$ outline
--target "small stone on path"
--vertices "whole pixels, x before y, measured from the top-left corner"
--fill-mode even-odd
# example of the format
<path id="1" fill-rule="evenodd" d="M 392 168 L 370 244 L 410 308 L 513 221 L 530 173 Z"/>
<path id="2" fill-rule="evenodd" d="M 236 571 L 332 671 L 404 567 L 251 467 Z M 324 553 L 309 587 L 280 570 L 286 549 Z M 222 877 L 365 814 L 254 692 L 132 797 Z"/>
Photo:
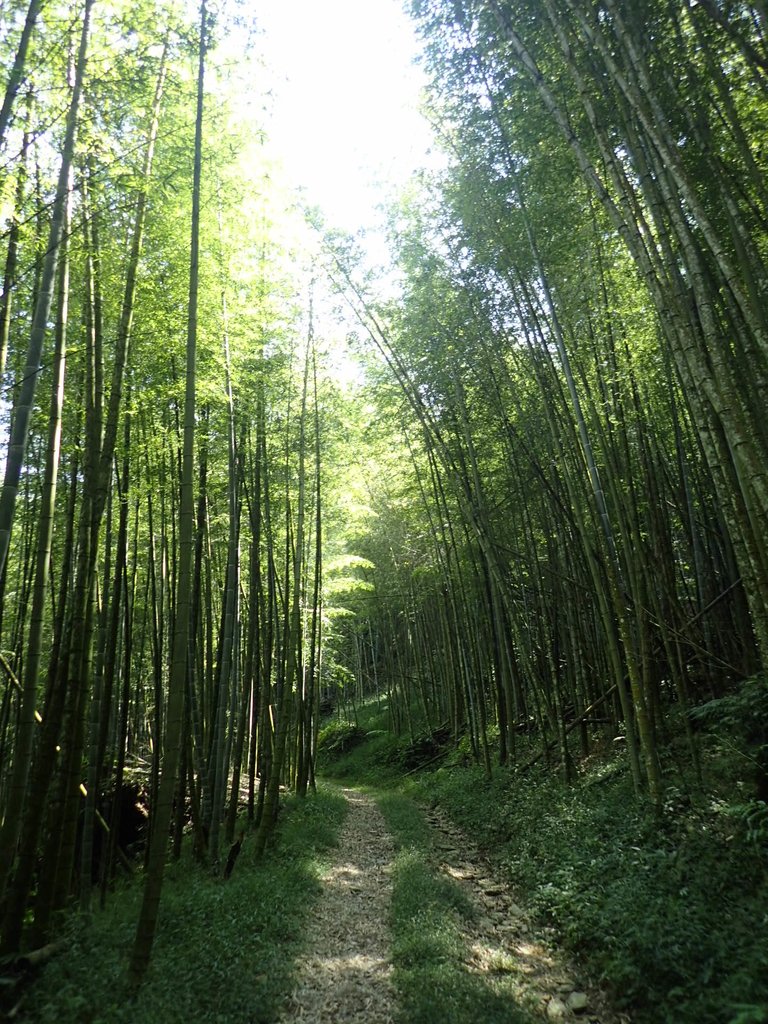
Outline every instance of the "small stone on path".
<path id="1" fill-rule="evenodd" d="M 556 1021 L 562 1020 L 566 1018 L 568 1011 L 566 1004 L 559 997 L 553 997 L 548 1003 L 546 1013 L 548 1019 Z"/>
<path id="2" fill-rule="evenodd" d="M 569 996 L 567 1002 L 568 1009 L 575 1013 L 582 1013 L 587 1009 L 588 1003 L 588 998 L 586 994 L 582 992 L 574 991 Z"/>

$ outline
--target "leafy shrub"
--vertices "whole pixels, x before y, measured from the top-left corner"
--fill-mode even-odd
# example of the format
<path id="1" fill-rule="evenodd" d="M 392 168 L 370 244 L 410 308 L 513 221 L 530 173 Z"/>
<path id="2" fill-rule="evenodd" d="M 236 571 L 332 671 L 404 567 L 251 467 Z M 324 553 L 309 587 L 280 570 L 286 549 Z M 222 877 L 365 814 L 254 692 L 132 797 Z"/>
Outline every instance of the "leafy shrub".
<path id="1" fill-rule="evenodd" d="M 338 780 L 349 779 L 359 783 L 381 784 L 386 781 L 395 781 L 401 777 L 404 770 L 405 753 L 408 743 L 405 738 L 396 736 L 384 728 L 376 727 L 382 723 L 371 715 L 361 728 L 347 724 L 340 726 L 346 730 L 354 730 L 355 740 L 347 746 L 345 750 L 337 749 L 327 755 L 319 750 L 319 766 Z"/>
<path id="2" fill-rule="evenodd" d="M 768 802 L 768 680 L 762 676 L 756 676 L 741 683 L 735 692 L 709 702 L 692 710 L 691 716 L 696 722 L 711 727 L 719 733 L 730 736 L 736 749 L 741 753 L 744 766 L 753 780 L 755 788 L 754 796 L 759 801 Z"/>
<path id="3" fill-rule="evenodd" d="M 363 742 L 366 738 L 366 734 L 360 727 L 348 722 L 334 721 L 323 727 L 319 732 L 317 749 L 319 756 L 325 764 L 336 760 Z"/>
<path id="4" fill-rule="evenodd" d="M 738 814 L 743 823 L 748 840 L 760 846 L 768 847 L 768 804 L 762 800 L 753 800 L 742 806 L 737 805 L 733 810 Z"/>

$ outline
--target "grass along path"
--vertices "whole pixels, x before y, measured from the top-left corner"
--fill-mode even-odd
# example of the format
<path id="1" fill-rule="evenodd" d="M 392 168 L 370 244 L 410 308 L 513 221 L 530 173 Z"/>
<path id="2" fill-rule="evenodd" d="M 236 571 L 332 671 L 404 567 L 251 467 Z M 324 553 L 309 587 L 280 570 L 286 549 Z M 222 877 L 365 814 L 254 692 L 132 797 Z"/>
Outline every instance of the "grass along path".
<path id="1" fill-rule="evenodd" d="M 536 933 L 526 912 L 514 902 L 508 890 L 470 841 L 436 812 L 429 812 L 428 821 L 412 800 L 390 792 L 378 801 L 399 851 L 394 861 L 392 906 L 394 981 L 402 1005 L 398 1020 L 403 1024 L 532 1024 L 537 1021 L 583 1021 L 592 1024 L 619 1024 L 630 1019 L 612 1012 L 601 993 L 578 976 L 574 968 L 548 946 L 545 937 Z"/>
<path id="2" fill-rule="evenodd" d="M 321 732 L 322 768 L 337 780 L 389 788 L 394 797 L 412 797 L 420 807 L 439 807 L 440 814 L 427 812 L 439 834 L 397 838 L 400 846 L 416 845 L 415 857 L 434 880 L 449 874 L 462 886 L 467 864 L 475 882 L 497 878 L 526 910 L 528 922 L 503 900 L 482 890 L 477 893 L 475 919 L 490 918 L 495 927 L 488 938 L 498 940 L 522 974 L 528 946 L 560 946 L 562 974 L 589 997 L 585 1018 L 611 1019 L 588 980 L 593 977 L 609 993 L 613 1011 L 626 1011 L 637 1024 L 768 1024 L 768 889 L 766 821 L 753 797 L 752 759 L 745 755 L 746 703 L 740 698 L 743 714 L 729 697 L 717 703 L 698 734 L 705 782 L 698 780 L 681 741 L 664 751 L 667 792 L 661 821 L 635 798 L 624 753 L 599 747 L 580 763 L 577 781 L 567 785 L 549 768 L 537 765 L 523 775 L 517 768 L 497 767 L 490 780 L 480 765 L 469 764 L 466 738 L 433 769 L 402 777 L 409 768 L 410 737 L 391 735 L 386 704 L 359 706 L 356 724 L 334 721 Z M 565 1003 L 541 958 L 528 964 L 525 971 L 553 1016 L 559 1011 L 550 995 Z M 448 825 L 448 820 L 462 830 L 495 867 L 487 868 Z M 395 957 L 395 984 L 399 984 L 404 961 Z M 521 738 L 520 761 L 533 752 Z M 531 931 L 515 933 L 515 923 L 530 924 Z M 454 927 L 454 957 L 462 947 Z M 677 728 L 673 717 L 663 729 Z M 580 968 L 567 967 L 568 955 Z"/>
<path id="3" fill-rule="evenodd" d="M 192 862 L 189 850 L 167 869 L 158 931 L 149 972 L 137 997 L 127 988 L 126 971 L 141 895 L 140 877 L 118 888 L 103 911 L 96 911 L 90 927 L 74 913 L 63 922 L 59 936 L 66 948 L 46 965 L 28 991 L 15 1019 L 24 1024 L 275 1024 L 293 983 L 294 959 L 303 947 L 311 910 L 323 892 L 320 880 L 331 861 L 348 804 L 337 790 L 324 787 L 315 795 L 302 800 L 290 798 L 281 814 L 274 839 L 262 861 L 254 861 L 251 837 L 247 836 L 232 876 L 227 882 Z"/>
<path id="4" fill-rule="evenodd" d="M 253 862 L 248 841 L 229 882 L 213 877 L 186 859 L 169 866 L 159 931 L 150 971 L 137 999 L 132 999 L 124 981 L 141 887 L 133 885 L 116 894 L 88 929 L 71 917 L 63 935 L 67 950 L 48 964 L 28 994 L 18 1019 L 33 1024 L 374 1024 L 530 1024 L 553 1020 L 616 1024 L 628 1019 L 611 1013 L 599 996 L 536 935 L 528 918 L 474 846 L 436 812 L 424 813 L 412 798 L 393 792 L 378 797 L 333 785 L 302 801 L 291 799 L 280 820 L 276 839 L 263 861 Z"/>

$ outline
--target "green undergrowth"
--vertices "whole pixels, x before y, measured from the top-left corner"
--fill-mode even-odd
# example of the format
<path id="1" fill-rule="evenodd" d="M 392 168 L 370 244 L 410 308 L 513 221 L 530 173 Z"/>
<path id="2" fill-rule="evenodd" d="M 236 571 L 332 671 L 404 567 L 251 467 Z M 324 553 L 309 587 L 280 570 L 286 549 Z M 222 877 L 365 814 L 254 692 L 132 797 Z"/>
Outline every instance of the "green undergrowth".
<path id="1" fill-rule="evenodd" d="M 112 896 L 105 910 L 96 914 L 89 926 L 72 919 L 66 927 L 66 950 L 48 964 L 28 994 L 21 1019 L 38 1024 L 258 1024 L 274 1024 L 291 983 L 293 961 L 301 945 L 307 915 L 320 890 L 319 871 L 335 842 L 347 808 L 343 795 L 322 788 L 316 796 L 288 801 L 279 821 L 274 841 L 262 861 L 256 863 L 248 835 L 230 880 L 224 881 L 196 866 L 185 856 L 167 869 L 162 898 L 160 922 L 149 972 L 137 997 L 130 1000 L 125 977 L 141 896 L 140 884 L 131 884 Z"/>
<path id="2" fill-rule="evenodd" d="M 326 777 L 342 782 L 352 781 L 357 784 L 379 787 L 385 784 L 396 784 L 419 764 L 413 757 L 430 732 L 422 721 L 415 718 L 412 732 L 398 736 L 391 731 L 391 721 L 386 704 L 378 701 L 360 705 L 357 722 L 331 720 L 321 728 L 318 739 L 318 770 Z"/>
<path id="3" fill-rule="evenodd" d="M 554 770 L 537 764 L 524 773 L 496 766 L 491 780 L 459 749 L 432 766 L 393 783 L 393 772 L 386 770 L 379 781 L 391 790 L 441 807 L 496 862 L 518 894 L 557 935 L 557 941 L 610 992 L 615 1006 L 628 1012 L 635 1024 L 768 1024 L 768 811 L 755 797 L 750 752 L 720 720 L 701 734 L 705 784 L 697 785 L 680 746 L 666 751 L 666 796 L 662 815 L 655 815 L 634 797 L 624 757 L 612 752 L 583 761 L 575 784 L 565 785 Z M 353 768 L 363 768 L 365 782 L 372 784 L 385 742 L 380 738 L 335 761 L 333 773 L 349 778 Z M 416 876 L 416 867 L 399 869 Z"/>
<path id="4" fill-rule="evenodd" d="M 510 980 L 502 975 L 480 975 L 469 971 L 465 963 L 468 953 L 465 927 L 474 912 L 459 884 L 437 870 L 430 856 L 431 831 L 414 802 L 392 791 L 379 798 L 379 804 L 397 848 L 393 871 L 393 892 L 391 918 L 394 982 L 400 1001 L 399 1024 L 516 1024 L 526 1024 L 532 1019 L 515 1001 Z"/>
<path id="5" fill-rule="evenodd" d="M 341 782 L 353 781 L 357 784 L 380 785 L 388 781 L 394 782 L 402 777 L 404 754 L 407 742 L 403 737 L 398 737 L 389 731 L 387 710 L 380 711 L 373 705 L 363 710 L 360 724 L 332 721 L 324 725 L 318 736 L 318 770 L 325 776 Z"/>
<path id="6" fill-rule="evenodd" d="M 493 855 L 513 884 L 543 920 L 555 927 L 561 941 L 611 990 L 616 1006 L 629 1010 L 635 1024 L 757 1024 L 768 1021 L 768 891 L 765 860 L 760 851 L 737 834 L 733 821 L 717 801 L 694 808 L 671 789 L 664 817 L 657 819 L 636 803 L 626 773 L 618 772 L 599 783 L 597 776 L 571 788 L 542 773 L 522 779 L 500 769 L 490 782 L 477 768 L 437 772 L 418 781 L 421 794 L 436 803 Z"/>

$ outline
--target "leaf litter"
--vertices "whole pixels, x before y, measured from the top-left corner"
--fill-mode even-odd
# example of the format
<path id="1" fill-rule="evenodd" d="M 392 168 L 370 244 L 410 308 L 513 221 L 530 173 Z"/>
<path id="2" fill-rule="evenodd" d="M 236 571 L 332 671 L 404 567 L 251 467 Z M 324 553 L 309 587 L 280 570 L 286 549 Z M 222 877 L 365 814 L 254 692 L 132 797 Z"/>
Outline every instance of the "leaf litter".
<path id="1" fill-rule="evenodd" d="M 392 839 L 372 798 L 355 790 L 344 789 L 349 810 L 340 835 L 335 861 L 322 875 L 323 892 L 310 922 L 306 938 L 306 952 L 297 963 L 297 981 L 281 1019 L 282 1024 L 295 1021 L 314 1024 L 393 1024 L 395 1003 L 389 947 L 388 919 L 392 887 L 391 872 L 394 850 Z"/>

